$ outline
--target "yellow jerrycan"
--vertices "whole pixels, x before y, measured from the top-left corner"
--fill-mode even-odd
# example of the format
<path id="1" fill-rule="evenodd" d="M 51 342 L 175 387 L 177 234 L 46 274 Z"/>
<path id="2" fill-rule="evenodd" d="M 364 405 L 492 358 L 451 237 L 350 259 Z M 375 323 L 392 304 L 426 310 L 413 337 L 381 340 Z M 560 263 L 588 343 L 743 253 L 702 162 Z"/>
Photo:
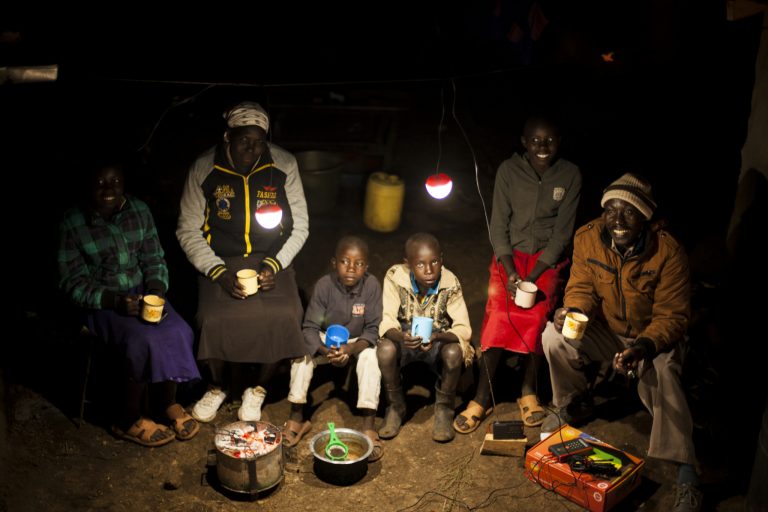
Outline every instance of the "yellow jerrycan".
<path id="1" fill-rule="evenodd" d="M 381 172 L 371 173 L 367 183 L 364 211 L 364 223 L 369 229 L 380 232 L 391 232 L 399 228 L 404 198 L 405 186 L 403 181 L 398 176 Z"/>

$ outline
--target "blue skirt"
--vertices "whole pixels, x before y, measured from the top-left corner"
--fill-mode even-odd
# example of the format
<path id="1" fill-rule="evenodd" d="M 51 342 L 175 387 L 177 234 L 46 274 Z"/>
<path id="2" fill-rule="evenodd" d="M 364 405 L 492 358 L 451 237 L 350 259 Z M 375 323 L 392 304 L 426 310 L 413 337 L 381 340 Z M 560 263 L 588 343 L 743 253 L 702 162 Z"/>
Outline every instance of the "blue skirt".
<path id="1" fill-rule="evenodd" d="M 111 310 L 97 310 L 88 314 L 87 325 L 104 342 L 115 347 L 124 359 L 128 369 L 127 377 L 136 382 L 148 382 L 153 383 L 167 381 L 182 382 L 201 378 L 193 354 L 194 335 L 190 326 L 183 320 L 167 301 L 164 310 L 168 315 L 158 324 L 149 324 L 137 317 L 123 316 Z"/>

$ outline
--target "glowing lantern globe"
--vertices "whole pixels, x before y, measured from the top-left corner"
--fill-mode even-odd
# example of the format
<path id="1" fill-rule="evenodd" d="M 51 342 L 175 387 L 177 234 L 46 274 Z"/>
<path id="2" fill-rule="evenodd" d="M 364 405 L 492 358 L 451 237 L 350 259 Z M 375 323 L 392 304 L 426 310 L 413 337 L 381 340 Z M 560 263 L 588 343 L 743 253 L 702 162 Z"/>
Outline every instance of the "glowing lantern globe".
<path id="1" fill-rule="evenodd" d="M 442 199 L 449 195 L 452 189 L 452 181 L 450 177 L 443 173 L 439 173 L 430 176 L 426 181 L 426 189 L 431 196 L 437 199 Z"/>
<path id="2" fill-rule="evenodd" d="M 257 223 L 266 229 L 271 229 L 276 227 L 281 222 L 283 213 L 281 208 L 275 204 L 267 204 L 259 207 L 255 212 L 255 216 Z"/>

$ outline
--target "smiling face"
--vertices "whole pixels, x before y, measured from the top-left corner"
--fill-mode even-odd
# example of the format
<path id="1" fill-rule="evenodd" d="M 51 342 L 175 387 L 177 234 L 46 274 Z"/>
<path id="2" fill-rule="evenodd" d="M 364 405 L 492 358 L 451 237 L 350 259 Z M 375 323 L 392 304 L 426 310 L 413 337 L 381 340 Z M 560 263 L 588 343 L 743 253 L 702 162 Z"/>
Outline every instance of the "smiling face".
<path id="1" fill-rule="evenodd" d="M 605 223 L 605 226 L 618 249 L 623 252 L 629 247 L 635 244 L 641 233 L 646 220 L 642 213 L 629 202 L 619 199 L 611 199 L 605 203 L 602 217 Z"/>
<path id="2" fill-rule="evenodd" d="M 443 262 L 442 255 L 439 246 L 423 242 L 413 244 L 407 254 L 406 263 L 410 269 L 414 274 L 415 279 L 421 291 L 424 292 L 428 289 L 433 287 L 439 280 Z"/>
<path id="3" fill-rule="evenodd" d="M 225 139 L 229 144 L 229 148 L 231 157 L 236 170 L 242 172 L 249 172 L 257 162 L 266 149 L 266 133 L 261 127 L 255 126 L 246 126 L 232 129 L 226 133 Z"/>
<path id="4" fill-rule="evenodd" d="M 109 217 L 121 206 L 124 200 L 124 179 L 122 170 L 118 167 L 114 166 L 107 166 L 95 172 L 92 185 L 92 200 L 95 208 L 102 217 Z"/>
<path id="5" fill-rule="evenodd" d="M 540 174 L 547 170 L 555 160 L 560 143 L 560 137 L 558 132 L 551 123 L 541 120 L 536 120 L 527 123 L 521 141 L 527 152 L 532 167 Z"/>
<path id="6" fill-rule="evenodd" d="M 360 280 L 368 269 L 367 253 L 364 249 L 353 244 L 340 247 L 335 257 L 331 259 L 331 263 L 334 268 L 341 283 L 348 288 L 354 287 Z"/>

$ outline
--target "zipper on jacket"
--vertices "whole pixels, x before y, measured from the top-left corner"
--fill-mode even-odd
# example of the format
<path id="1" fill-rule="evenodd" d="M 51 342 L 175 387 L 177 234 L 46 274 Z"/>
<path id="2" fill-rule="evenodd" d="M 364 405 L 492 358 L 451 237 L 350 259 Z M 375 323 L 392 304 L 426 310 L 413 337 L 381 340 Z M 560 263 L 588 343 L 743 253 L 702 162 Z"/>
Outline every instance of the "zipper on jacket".
<path id="1" fill-rule="evenodd" d="M 244 239 L 246 247 L 245 256 L 250 254 L 252 249 L 250 241 L 250 203 L 249 180 L 250 174 L 246 176 L 242 176 L 244 188 L 244 207 L 245 211 Z"/>
<path id="2" fill-rule="evenodd" d="M 621 278 L 623 267 L 626 263 L 634 258 L 639 259 L 637 255 L 632 255 L 625 260 L 622 256 L 621 261 L 621 265 L 618 270 L 618 277 L 619 283 L 618 287 L 622 312 L 622 318 L 625 322 L 627 326 L 626 327 L 624 337 L 630 337 L 632 326 L 627 322 L 626 301 L 623 292 L 623 282 Z"/>
<path id="3" fill-rule="evenodd" d="M 617 275 L 617 279 L 619 298 L 620 303 L 621 307 L 622 316 L 622 320 L 627 321 L 626 302 L 623 292 L 622 273 L 624 263 L 623 260 L 621 265 L 618 269 Z M 625 337 L 629 337 L 630 326 L 628 324 L 624 334 Z"/>
<path id="4" fill-rule="evenodd" d="M 541 194 L 541 190 L 542 182 L 541 178 L 536 171 L 537 179 L 537 190 L 535 203 L 532 217 L 530 238 L 532 242 L 531 252 L 532 254 L 536 252 L 535 250 L 538 246 L 538 241 L 535 236 L 536 222 L 536 215 L 538 211 L 538 206 Z"/>

